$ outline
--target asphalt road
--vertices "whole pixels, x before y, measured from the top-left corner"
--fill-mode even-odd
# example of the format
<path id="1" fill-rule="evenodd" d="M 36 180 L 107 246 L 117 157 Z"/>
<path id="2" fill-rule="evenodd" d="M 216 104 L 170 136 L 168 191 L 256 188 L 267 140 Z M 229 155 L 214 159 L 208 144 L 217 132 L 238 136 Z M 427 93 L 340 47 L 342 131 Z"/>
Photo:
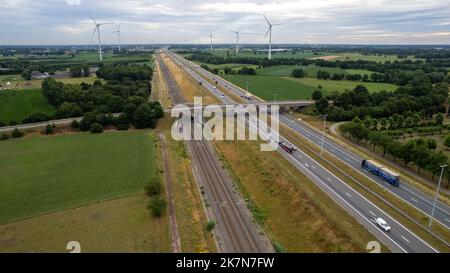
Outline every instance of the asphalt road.
<path id="1" fill-rule="evenodd" d="M 279 148 L 279 152 L 299 170 L 306 175 L 323 190 L 334 200 L 394 252 L 412 252 L 416 253 L 437 252 L 436 250 L 389 215 L 363 196 L 357 192 L 306 154 L 297 148 L 297 150 L 290 154 Z M 175 54 L 170 53 L 174 60 L 189 74 L 199 82 L 224 103 L 235 103 L 229 98 L 213 87 L 205 78 L 217 80 L 224 87 L 240 96 L 242 93 L 241 89 L 234 86 L 215 75 L 206 71 Z M 383 218 L 392 228 L 391 232 L 386 232 L 379 228 L 373 220 L 379 217 Z M 255 126 L 251 121 L 248 126 Z M 288 143 L 284 138 L 280 136 L 281 139 Z"/>
<path id="2" fill-rule="evenodd" d="M 220 252 L 228 252 L 233 253 L 238 252 L 259 253 L 272 252 L 273 250 L 269 242 L 265 236 L 261 235 L 251 217 L 250 211 L 247 209 L 246 204 L 233 187 L 233 182 L 229 175 L 225 172 L 211 143 L 205 140 L 196 141 L 187 141 L 188 150 L 191 156 L 194 173 L 200 188 L 204 191 L 210 209 L 206 209 L 208 213 L 213 213 L 209 217 L 215 220 L 216 224 L 214 231 Z M 161 61 L 160 56 L 156 59 L 160 64 L 164 80 L 167 84 L 168 88 L 174 104 L 184 103 L 185 100 L 177 84 L 169 71 Z M 201 129 L 201 126 L 194 126 L 193 134 L 199 134 Z"/>
<path id="3" fill-rule="evenodd" d="M 431 214 L 433 202 L 433 197 L 414 187 L 406 183 L 401 181 L 399 187 L 395 187 L 380 178 L 365 170 L 361 166 L 362 158 L 358 155 L 346 149 L 342 146 L 325 136 L 323 149 L 332 155 L 371 180 L 383 188 L 387 190 L 418 210 L 427 215 Z M 306 125 L 294 119 L 290 116 L 286 114 L 280 114 L 280 122 L 292 129 L 316 145 L 321 146 L 322 136 L 320 133 L 312 129 Z M 210 79 L 218 82 L 218 84 L 226 88 L 230 91 L 241 97 L 245 96 L 245 91 L 221 78 L 201 68 L 197 65 L 191 63 L 191 68 L 193 67 L 195 71 Z M 439 201 L 434 212 L 434 220 L 449 229 L 450 227 L 450 206 Z M 212 84 L 206 83 L 207 87 L 214 93 L 221 95 L 221 91 L 214 89 Z M 196 80 L 201 81 L 201 75 L 192 75 Z M 256 103 L 261 101 L 257 98 L 252 98 Z M 226 99 L 226 103 L 233 103 L 233 101 Z"/>

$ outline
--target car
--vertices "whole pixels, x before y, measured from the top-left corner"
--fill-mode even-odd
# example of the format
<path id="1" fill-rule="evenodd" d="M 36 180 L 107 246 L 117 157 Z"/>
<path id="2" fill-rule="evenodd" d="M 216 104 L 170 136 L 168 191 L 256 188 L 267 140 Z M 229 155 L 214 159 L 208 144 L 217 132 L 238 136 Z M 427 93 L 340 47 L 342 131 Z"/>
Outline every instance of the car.
<path id="1" fill-rule="evenodd" d="M 384 219 L 380 218 L 377 218 L 376 221 L 377 225 L 381 227 L 384 231 L 389 232 L 391 231 L 391 228 Z"/>

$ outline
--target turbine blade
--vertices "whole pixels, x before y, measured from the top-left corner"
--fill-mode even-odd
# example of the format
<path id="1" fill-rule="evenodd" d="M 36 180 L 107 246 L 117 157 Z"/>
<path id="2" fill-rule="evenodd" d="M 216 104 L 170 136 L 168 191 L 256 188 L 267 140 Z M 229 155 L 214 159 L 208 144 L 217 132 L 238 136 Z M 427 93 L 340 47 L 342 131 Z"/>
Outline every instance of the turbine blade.
<path id="1" fill-rule="evenodd" d="M 264 17 L 268 24 L 271 25 L 271 24 L 265 15 L 263 14 Z"/>
<path id="2" fill-rule="evenodd" d="M 97 26 L 96 26 L 91 36 L 89 43 L 91 43 L 93 38 L 94 37 L 96 32 L 98 28 Z"/>
<path id="3" fill-rule="evenodd" d="M 271 31 L 271 26 L 270 26 L 267 31 L 265 35 L 265 39 L 269 33 L 270 29 Z"/>
<path id="4" fill-rule="evenodd" d="M 276 24 L 271 25 L 273 26 L 284 25 L 282 24 L 284 23 L 280 23 Z"/>
<path id="5" fill-rule="evenodd" d="M 86 11 L 88 14 L 88 15 L 94 23 L 95 24 L 97 25 L 97 23 L 89 11 L 89 10 L 86 9 Z"/>

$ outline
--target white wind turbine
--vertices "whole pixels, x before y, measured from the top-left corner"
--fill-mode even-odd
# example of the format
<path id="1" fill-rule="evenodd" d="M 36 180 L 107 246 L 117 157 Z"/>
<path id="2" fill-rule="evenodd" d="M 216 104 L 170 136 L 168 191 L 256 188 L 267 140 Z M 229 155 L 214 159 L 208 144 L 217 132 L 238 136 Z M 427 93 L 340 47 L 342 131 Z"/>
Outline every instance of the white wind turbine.
<path id="1" fill-rule="evenodd" d="M 241 29 L 241 27 L 238 27 L 240 28 L 236 31 L 231 31 L 231 32 L 236 34 L 236 54 L 240 53 L 239 52 L 239 33 Z"/>
<path id="2" fill-rule="evenodd" d="M 103 59 L 102 54 L 102 47 L 101 43 L 100 28 L 101 26 L 107 24 L 111 24 L 109 23 L 97 23 L 93 17 L 89 14 L 89 16 L 92 20 L 95 26 L 95 28 L 93 32 L 91 37 L 91 41 L 97 31 L 98 36 L 98 40 L 99 54 L 100 61 L 104 60 Z"/>
<path id="3" fill-rule="evenodd" d="M 274 26 L 283 25 L 281 24 L 271 24 L 265 15 L 263 15 L 269 26 L 265 36 L 266 38 L 269 33 L 269 46 L 268 59 L 271 60 L 272 46 L 272 27 Z"/>
<path id="4" fill-rule="evenodd" d="M 118 27 L 117 31 L 112 32 L 117 34 L 118 49 L 120 53 L 121 51 L 121 37 L 120 33 L 121 33 L 120 29 L 121 25 L 121 21 L 118 25 Z"/>
<path id="5" fill-rule="evenodd" d="M 214 35 L 213 37 L 212 31 L 209 36 L 210 38 L 210 49 L 211 53 L 213 49 L 213 41 Z"/>

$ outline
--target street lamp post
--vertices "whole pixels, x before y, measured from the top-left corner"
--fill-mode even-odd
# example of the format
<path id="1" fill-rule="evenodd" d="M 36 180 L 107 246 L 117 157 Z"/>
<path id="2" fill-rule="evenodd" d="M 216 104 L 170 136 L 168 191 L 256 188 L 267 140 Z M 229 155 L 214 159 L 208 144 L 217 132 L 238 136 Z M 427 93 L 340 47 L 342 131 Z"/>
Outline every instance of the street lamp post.
<path id="1" fill-rule="evenodd" d="M 327 115 L 322 116 L 324 117 L 323 129 L 322 134 L 321 149 L 321 155 L 323 155 L 324 138 L 325 132 L 326 123 Z"/>
<path id="2" fill-rule="evenodd" d="M 434 213 L 438 198 L 439 194 L 439 191 L 443 176 L 444 172 L 444 169 L 448 166 L 446 165 L 441 165 L 441 173 L 437 188 L 433 205 L 432 210 L 430 216 L 429 224 L 428 229 L 431 230 L 432 220 L 433 222 L 433 217 Z"/>

